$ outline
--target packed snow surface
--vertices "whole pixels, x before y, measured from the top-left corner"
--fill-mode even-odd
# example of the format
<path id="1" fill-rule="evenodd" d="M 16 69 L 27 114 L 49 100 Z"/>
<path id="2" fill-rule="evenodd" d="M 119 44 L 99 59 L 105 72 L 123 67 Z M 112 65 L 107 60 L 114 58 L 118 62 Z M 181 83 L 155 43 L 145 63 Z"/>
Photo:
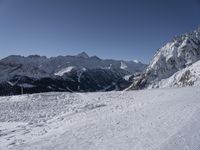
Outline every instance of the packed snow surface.
<path id="1" fill-rule="evenodd" d="M 22 150 L 99 150 L 184 150 L 200 150 L 200 87 L 189 87 L 187 88 L 157 89 L 137 91 L 122 92 L 92 93 L 48 93 L 18 96 L 4 97 L 0 97 L 0 149 L 5 150 L 9 149 Z"/>

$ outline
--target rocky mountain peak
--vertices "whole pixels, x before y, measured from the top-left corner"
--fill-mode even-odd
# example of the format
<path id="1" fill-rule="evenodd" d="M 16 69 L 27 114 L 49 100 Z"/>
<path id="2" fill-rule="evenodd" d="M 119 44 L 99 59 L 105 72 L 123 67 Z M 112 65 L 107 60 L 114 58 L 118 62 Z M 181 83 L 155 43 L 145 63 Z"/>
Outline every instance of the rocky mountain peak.
<path id="1" fill-rule="evenodd" d="M 194 32 L 193 32 L 186 34 L 182 35 L 175 39 L 171 42 L 167 43 L 166 45 L 159 49 L 150 63 L 146 71 L 148 75 L 149 74 L 157 78 L 161 79 L 166 78 L 170 76 L 177 71 L 199 60 L 200 58 L 200 38 L 196 36 L 194 36 Z"/>
<path id="2" fill-rule="evenodd" d="M 77 55 L 76 56 L 87 59 L 89 58 L 88 54 L 86 52 L 82 52 Z"/>
<path id="3" fill-rule="evenodd" d="M 193 68 L 189 67 L 200 61 L 200 28 L 198 28 L 198 29 L 192 32 L 184 34 L 177 36 L 171 41 L 156 51 L 156 52 L 153 58 L 145 71 L 145 73 L 135 79 L 132 89 L 149 88 L 166 87 L 170 85 L 173 86 L 178 85 L 182 85 L 178 83 L 181 82 L 181 79 L 184 74 L 183 72 L 187 72 L 187 68 L 191 68 L 189 70 L 193 73 L 190 77 L 195 77 L 195 79 L 198 79 L 197 75 L 198 74 L 194 73 L 198 71 L 193 71 L 191 70 L 196 70 L 199 68 L 191 67 Z M 188 83 L 189 81 L 191 79 L 188 79 Z M 161 83 L 162 81 L 162 85 L 161 87 Z M 185 71 L 181 71 L 184 70 L 185 68 Z M 186 85 L 185 82 L 184 85 Z M 194 65 L 197 66 L 199 65 Z"/>

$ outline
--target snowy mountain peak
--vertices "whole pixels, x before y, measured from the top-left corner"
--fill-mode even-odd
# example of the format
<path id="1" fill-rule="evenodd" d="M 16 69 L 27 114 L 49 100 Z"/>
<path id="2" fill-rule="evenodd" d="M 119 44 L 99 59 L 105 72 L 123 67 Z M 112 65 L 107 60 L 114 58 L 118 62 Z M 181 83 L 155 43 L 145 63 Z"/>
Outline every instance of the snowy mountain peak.
<path id="1" fill-rule="evenodd" d="M 28 58 L 40 58 L 42 56 L 35 54 L 37 55 L 29 55 Z"/>
<path id="2" fill-rule="evenodd" d="M 166 78 L 170 76 L 179 70 L 199 60 L 200 58 L 200 37 L 196 36 L 196 32 L 195 31 L 190 33 L 179 36 L 179 38 L 175 38 L 172 42 L 167 43 L 166 45 L 159 49 L 159 50 L 155 55 L 147 69 L 147 74 L 150 74 L 159 79 Z"/>
<path id="3" fill-rule="evenodd" d="M 76 56 L 87 59 L 89 58 L 88 54 L 86 52 L 82 52 Z"/>
<path id="4" fill-rule="evenodd" d="M 2 59 L 3 60 L 14 59 L 23 58 L 23 56 L 17 55 L 12 55 L 8 56 Z"/>
<path id="5" fill-rule="evenodd" d="M 198 74 L 199 70 L 198 72 L 199 62 L 198 65 L 193 65 L 196 67 L 189 67 L 191 66 L 197 62 L 200 61 L 200 28 L 197 29 L 192 32 L 188 33 L 177 36 L 171 41 L 159 49 L 158 49 L 150 63 L 144 73 L 139 76 L 140 77 L 135 77 L 132 85 L 131 89 L 152 88 L 166 87 L 173 86 L 187 86 L 196 85 L 197 80 L 200 80 L 200 74 Z"/>
<path id="6" fill-rule="evenodd" d="M 138 63 L 139 63 L 141 62 L 137 60 L 133 60 L 133 62 Z"/>
<path id="7" fill-rule="evenodd" d="M 92 59 L 101 60 L 99 57 L 95 56 L 91 56 L 90 58 Z"/>

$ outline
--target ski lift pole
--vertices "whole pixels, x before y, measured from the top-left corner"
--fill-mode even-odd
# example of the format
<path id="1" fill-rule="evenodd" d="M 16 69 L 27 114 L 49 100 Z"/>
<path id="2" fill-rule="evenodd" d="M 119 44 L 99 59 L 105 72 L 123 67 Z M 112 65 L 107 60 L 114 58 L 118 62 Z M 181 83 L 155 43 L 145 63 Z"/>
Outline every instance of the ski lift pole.
<path id="1" fill-rule="evenodd" d="M 24 91 L 23 90 L 23 86 L 21 86 L 21 94 L 22 96 Z"/>

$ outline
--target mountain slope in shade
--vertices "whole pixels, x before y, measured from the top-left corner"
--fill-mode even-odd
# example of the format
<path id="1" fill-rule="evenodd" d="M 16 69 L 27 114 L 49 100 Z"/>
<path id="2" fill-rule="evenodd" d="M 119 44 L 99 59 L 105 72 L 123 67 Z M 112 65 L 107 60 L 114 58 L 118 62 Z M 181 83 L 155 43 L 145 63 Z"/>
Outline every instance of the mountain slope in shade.
<path id="1" fill-rule="evenodd" d="M 54 91 L 100 91 L 104 91 L 117 90 L 122 89 L 130 84 L 130 81 L 125 80 L 124 76 L 133 74 L 137 72 L 142 72 L 147 65 L 140 63 L 136 63 L 132 61 L 103 60 L 95 56 L 90 57 L 84 52 L 75 56 L 63 56 L 53 57 L 49 58 L 36 55 L 32 55 L 27 57 L 13 55 L 0 60 L 0 95 L 20 94 L 22 87 L 25 93 L 45 92 Z"/>

